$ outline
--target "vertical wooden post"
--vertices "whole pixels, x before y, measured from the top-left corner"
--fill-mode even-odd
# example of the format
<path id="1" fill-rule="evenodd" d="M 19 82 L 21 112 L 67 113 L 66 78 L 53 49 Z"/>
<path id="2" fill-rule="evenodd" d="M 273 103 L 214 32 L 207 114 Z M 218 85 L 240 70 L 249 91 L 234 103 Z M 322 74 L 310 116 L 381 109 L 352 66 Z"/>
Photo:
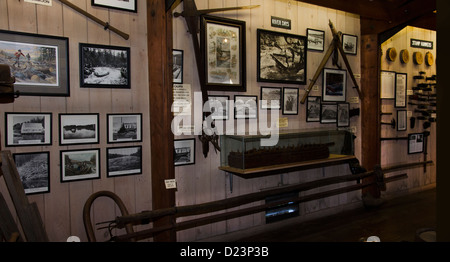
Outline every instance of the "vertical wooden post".
<path id="1" fill-rule="evenodd" d="M 147 0 L 147 18 L 148 50 L 149 72 L 150 116 L 151 148 L 152 196 L 153 210 L 175 206 L 175 191 L 165 189 L 165 179 L 174 179 L 173 150 L 174 147 L 173 142 L 174 137 L 171 129 L 171 122 L 173 118 L 171 107 L 173 99 L 172 86 L 172 70 L 170 70 L 172 54 L 172 17 L 171 10 L 165 12 L 165 2 L 160 0 Z M 176 241 L 176 236 L 175 231 L 167 231 L 155 236 L 153 240 L 163 242 Z M 174 217 L 168 216 L 154 222 L 155 227 L 170 225 L 174 223 Z"/>
<path id="2" fill-rule="evenodd" d="M 361 36 L 361 90 L 362 94 L 361 105 L 361 134 L 362 148 L 361 165 L 370 171 L 376 165 L 380 164 L 381 159 L 380 124 L 380 93 L 379 84 L 380 80 L 381 54 L 379 39 L 378 34 L 374 32 L 364 32 L 362 29 Z M 376 198 L 380 197 L 380 192 L 376 186 L 374 186 L 363 189 L 363 195 L 369 193 Z M 371 21 L 361 17 L 361 28 L 371 28 Z"/>

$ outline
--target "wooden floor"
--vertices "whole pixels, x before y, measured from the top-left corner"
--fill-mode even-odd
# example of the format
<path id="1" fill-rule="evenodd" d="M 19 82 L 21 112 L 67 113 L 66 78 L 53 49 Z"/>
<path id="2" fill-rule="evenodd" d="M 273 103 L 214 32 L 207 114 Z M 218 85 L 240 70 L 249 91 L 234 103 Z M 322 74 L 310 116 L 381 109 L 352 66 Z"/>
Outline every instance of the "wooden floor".
<path id="1" fill-rule="evenodd" d="M 278 228 L 275 230 L 239 239 L 237 242 L 358 242 L 362 238 L 366 238 L 370 236 L 378 236 L 382 242 L 411 242 L 415 241 L 416 231 L 422 228 L 436 228 L 436 189 L 431 189 L 421 192 L 407 195 L 388 200 L 381 206 L 377 208 L 360 208 L 355 210 L 347 211 L 343 213 L 291 226 Z"/>

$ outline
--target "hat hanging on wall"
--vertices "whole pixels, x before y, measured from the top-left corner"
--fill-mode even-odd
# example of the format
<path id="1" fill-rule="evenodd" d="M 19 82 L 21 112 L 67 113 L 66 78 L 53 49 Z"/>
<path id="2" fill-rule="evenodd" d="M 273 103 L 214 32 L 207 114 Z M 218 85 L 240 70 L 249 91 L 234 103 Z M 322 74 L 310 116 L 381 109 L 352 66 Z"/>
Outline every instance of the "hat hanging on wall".
<path id="1" fill-rule="evenodd" d="M 413 60 L 416 65 L 420 65 L 423 64 L 423 56 L 421 52 L 414 52 L 413 55 Z"/>
<path id="2" fill-rule="evenodd" d="M 395 48 L 393 46 L 391 49 L 390 47 L 387 51 L 387 59 L 392 62 L 394 62 L 395 61 L 397 56 L 397 52 Z"/>
<path id="3" fill-rule="evenodd" d="M 430 66 L 434 64 L 434 57 L 432 53 L 431 52 L 427 52 L 425 55 L 425 62 L 427 66 Z"/>
<path id="4" fill-rule="evenodd" d="M 19 92 L 18 91 L 14 92 L 14 89 L 15 77 L 11 75 L 10 67 L 9 66 L 4 64 L 0 64 L 0 103 L 11 103 L 19 96 Z"/>
<path id="5" fill-rule="evenodd" d="M 401 63 L 406 64 L 409 62 L 409 51 L 407 49 L 403 49 L 402 51 L 401 49 L 400 55 L 400 59 Z"/>

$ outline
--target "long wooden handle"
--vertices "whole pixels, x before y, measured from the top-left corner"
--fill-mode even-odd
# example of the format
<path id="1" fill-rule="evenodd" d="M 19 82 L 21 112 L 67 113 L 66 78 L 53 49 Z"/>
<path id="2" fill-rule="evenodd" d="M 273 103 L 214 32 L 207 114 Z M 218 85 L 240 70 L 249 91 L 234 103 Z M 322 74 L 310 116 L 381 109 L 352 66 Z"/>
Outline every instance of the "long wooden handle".
<path id="1" fill-rule="evenodd" d="M 66 0 L 58 0 L 62 3 L 66 5 L 83 15 L 89 18 L 94 21 L 103 26 L 105 30 L 108 29 L 114 32 L 122 37 L 126 40 L 130 39 L 129 38 L 129 35 L 116 28 L 112 26 L 107 22 L 105 22 L 101 20 L 95 16 L 89 13 L 75 5 L 70 2 Z"/>

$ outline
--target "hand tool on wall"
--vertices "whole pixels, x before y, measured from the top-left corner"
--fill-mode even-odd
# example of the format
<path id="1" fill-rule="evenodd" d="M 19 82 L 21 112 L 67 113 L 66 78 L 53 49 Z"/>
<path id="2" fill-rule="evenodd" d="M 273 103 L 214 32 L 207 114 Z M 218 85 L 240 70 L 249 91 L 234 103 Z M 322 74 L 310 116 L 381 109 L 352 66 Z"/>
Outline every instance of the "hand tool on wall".
<path id="1" fill-rule="evenodd" d="M 321 73 L 327 62 L 333 53 L 333 51 L 337 49 L 341 55 L 348 71 L 358 93 L 359 98 L 362 98 L 362 95 L 355 77 L 351 68 L 348 60 L 346 54 L 343 49 L 341 40 L 342 34 L 341 32 L 337 32 L 331 20 L 329 20 L 329 25 L 333 35 L 333 39 L 319 66 L 310 83 L 305 91 L 306 91 L 302 99 L 301 98 L 301 103 L 304 104 L 311 90 Z"/>
<path id="2" fill-rule="evenodd" d="M 129 38 L 129 35 L 118 29 L 112 26 L 107 22 L 105 22 L 93 15 L 89 13 L 70 2 L 66 0 L 58 0 L 62 3 L 73 9 L 77 12 L 89 18 L 95 22 L 103 26 L 105 30 L 109 29 L 122 37 L 126 40 L 130 39 Z"/>

